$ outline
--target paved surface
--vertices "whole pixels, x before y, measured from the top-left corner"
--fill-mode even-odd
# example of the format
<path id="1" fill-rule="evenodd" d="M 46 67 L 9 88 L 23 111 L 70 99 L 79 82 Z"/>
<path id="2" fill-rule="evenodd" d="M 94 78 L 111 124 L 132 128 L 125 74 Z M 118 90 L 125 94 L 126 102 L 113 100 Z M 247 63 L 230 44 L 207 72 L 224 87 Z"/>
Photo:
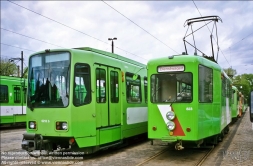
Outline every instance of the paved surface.
<path id="1" fill-rule="evenodd" d="M 203 165 L 230 166 L 236 166 L 234 165 L 243 166 L 253 166 L 253 135 L 252 124 L 249 119 L 249 110 L 247 110 L 243 116 L 243 117 L 239 119 L 239 120 L 232 125 L 236 125 L 236 123 L 240 123 L 241 124 L 237 127 L 239 128 L 233 127 L 231 127 L 230 133 L 226 136 L 224 141 L 217 146 L 212 153 L 206 160 L 203 164 Z"/>
<path id="2" fill-rule="evenodd" d="M 186 149 L 182 151 L 175 151 L 173 147 L 168 146 L 166 143 L 162 143 L 159 141 L 154 141 L 154 145 L 150 145 L 150 141 L 144 141 L 133 145 L 118 149 L 107 150 L 91 156 L 84 159 L 80 158 L 68 159 L 67 158 L 63 159 L 45 158 L 37 159 L 29 157 L 25 151 L 21 150 L 20 146 L 22 138 L 22 133 L 24 133 L 26 129 L 20 129 L 8 133 L 1 131 L 1 165 L 41 165 L 45 166 L 54 165 L 73 165 L 104 166 L 134 166 L 145 165 L 164 166 L 168 165 L 175 166 L 173 165 L 186 166 L 195 165 L 196 161 L 198 161 L 205 152 L 204 150 L 190 149 Z M 238 121 L 231 125 L 229 133 L 225 136 L 224 140 L 215 147 L 212 152 L 203 163 L 204 166 L 242 166 L 253 166 L 253 134 L 252 125 L 249 119 L 249 111 L 247 111 Z M 154 156 L 163 152 L 154 159 L 144 164 L 143 162 Z M 4 156 L 10 158 L 2 158 Z M 16 158 L 12 158 L 14 155 Z"/>

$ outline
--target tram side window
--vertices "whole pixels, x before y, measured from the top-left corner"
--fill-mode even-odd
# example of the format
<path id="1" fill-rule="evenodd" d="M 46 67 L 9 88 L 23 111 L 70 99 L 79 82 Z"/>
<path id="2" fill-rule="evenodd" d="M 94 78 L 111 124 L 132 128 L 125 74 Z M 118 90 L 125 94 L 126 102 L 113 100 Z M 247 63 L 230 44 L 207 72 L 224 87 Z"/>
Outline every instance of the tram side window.
<path id="1" fill-rule="evenodd" d="M 24 90 L 24 103 L 26 103 L 26 98 L 27 94 L 26 96 L 27 90 L 27 88 L 24 88 L 23 92 Z"/>
<path id="2" fill-rule="evenodd" d="M 226 97 L 226 78 L 224 77 L 222 77 L 222 96 L 225 97 Z"/>
<path id="3" fill-rule="evenodd" d="M 148 77 L 144 77 L 144 91 L 145 99 L 145 103 L 149 102 L 148 101 L 147 87 L 148 86 L 147 81 L 148 83 L 147 78 Z"/>
<path id="4" fill-rule="evenodd" d="M 96 71 L 96 97 L 97 103 L 105 103 L 106 101 L 106 73 L 105 69 L 97 68 Z"/>
<path id="5" fill-rule="evenodd" d="M 0 85 L 0 103 L 8 103 L 9 102 L 8 95 L 8 86 L 4 85 Z"/>
<path id="6" fill-rule="evenodd" d="M 126 90 L 127 98 L 127 102 L 131 103 L 135 102 L 133 103 L 140 103 L 141 101 L 141 82 L 140 75 L 137 76 L 137 79 L 133 79 L 134 74 L 130 73 L 126 73 Z"/>
<path id="7" fill-rule="evenodd" d="M 20 87 L 14 87 L 14 103 L 20 103 L 21 101 L 21 96 Z"/>
<path id="8" fill-rule="evenodd" d="M 87 104 L 91 102 L 91 88 L 90 81 L 91 83 L 90 74 L 90 69 L 89 65 L 85 64 L 76 64 L 75 67 L 75 71 L 74 76 L 75 74 L 74 85 L 73 102 L 75 106 L 78 106 Z"/>
<path id="9" fill-rule="evenodd" d="M 207 103 L 211 103 L 213 100 L 213 70 L 210 68 L 200 65 L 199 66 L 199 98 L 199 102 Z"/>
<path id="10" fill-rule="evenodd" d="M 110 84 L 111 88 L 110 86 L 111 92 L 111 102 L 114 103 L 118 103 L 119 101 L 119 86 L 118 82 L 119 78 L 118 76 L 118 72 L 114 71 L 111 71 L 110 74 Z"/>

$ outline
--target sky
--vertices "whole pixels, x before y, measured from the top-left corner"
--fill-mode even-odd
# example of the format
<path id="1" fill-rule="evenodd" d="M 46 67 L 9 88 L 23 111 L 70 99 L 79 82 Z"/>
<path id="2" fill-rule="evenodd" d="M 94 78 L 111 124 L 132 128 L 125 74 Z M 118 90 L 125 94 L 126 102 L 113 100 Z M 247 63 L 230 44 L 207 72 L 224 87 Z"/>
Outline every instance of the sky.
<path id="1" fill-rule="evenodd" d="M 218 52 L 218 63 L 223 69 L 232 68 L 236 70 L 237 75 L 246 74 L 253 74 L 253 1 L 155 1 L 5 1 L 1 0 L 1 58 L 20 58 L 22 50 L 24 57 L 24 67 L 28 66 L 28 57 L 33 53 L 47 49 L 90 47 L 110 52 L 112 51 L 112 42 L 107 39 L 117 37 L 114 41 L 114 53 L 140 62 L 146 64 L 151 59 L 159 57 L 166 57 L 180 54 L 185 51 L 183 37 L 191 31 L 191 27 L 184 26 L 186 20 L 192 18 L 204 16 L 218 16 L 222 19 L 216 22 L 218 39 L 212 22 L 194 33 L 196 47 L 208 56 L 212 55 L 210 36 L 212 31 L 213 37 L 215 60 Z M 206 24 L 205 22 L 193 23 L 193 31 Z M 188 54 L 194 54 L 194 49 L 189 45 L 187 45 Z M 192 44 L 195 44 L 191 35 L 185 39 Z M 198 55 L 203 54 L 197 51 Z M 219 48 L 217 52 L 217 44 Z"/>

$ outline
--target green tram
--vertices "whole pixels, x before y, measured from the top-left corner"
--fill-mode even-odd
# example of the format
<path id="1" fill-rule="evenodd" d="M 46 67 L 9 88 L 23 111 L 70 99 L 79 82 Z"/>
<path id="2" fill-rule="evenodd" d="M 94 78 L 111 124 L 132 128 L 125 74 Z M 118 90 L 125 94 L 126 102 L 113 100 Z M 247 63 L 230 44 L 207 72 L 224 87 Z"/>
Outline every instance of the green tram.
<path id="1" fill-rule="evenodd" d="M 19 77 L 4 76 L 0 76 L 0 104 L 1 116 L 0 122 L 1 126 L 8 126 L 25 125 L 26 121 L 26 100 L 27 80 L 24 79 Z"/>
<path id="2" fill-rule="evenodd" d="M 49 155 L 55 152 L 69 151 L 74 152 L 81 152 L 85 154 L 93 153 L 99 150 L 122 144 L 125 139 L 140 135 L 147 135 L 147 74 L 146 65 L 134 61 L 123 57 L 119 55 L 91 48 L 86 47 L 82 48 L 47 50 L 30 55 L 29 62 L 27 112 L 27 133 L 23 134 L 22 149 L 26 149 L 31 156 L 38 157 L 32 154 L 37 150 L 41 150 L 40 155 L 44 155 L 42 151 Z"/>
<path id="3" fill-rule="evenodd" d="M 236 121 L 239 115 L 239 107 L 238 103 L 239 99 L 239 93 L 238 89 L 234 86 L 232 86 L 232 93 L 233 91 L 232 96 L 232 107 L 231 105 L 232 112 L 231 110 L 232 114 L 232 120 L 235 121 Z"/>
<path id="4" fill-rule="evenodd" d="M 229 124 L 231 121 L 231 106 L 232 84 L 230 79 L 217 63 L 205 57 L 196 55 L 187 55 L 183 54 L 179 55 L 153 59 L 148 62 L 148 94 L 149 98 L 148 107 L 148 138 L 152 140 L 155 139 L 170 143 L 175 143 L 175 149 L 180 150 L 184 149 L 182 142 L 193 143 L 199 147 L 208 143 L 217 144 L 218 141 L 222 141 L 223 135 L 229 131 Z"/>

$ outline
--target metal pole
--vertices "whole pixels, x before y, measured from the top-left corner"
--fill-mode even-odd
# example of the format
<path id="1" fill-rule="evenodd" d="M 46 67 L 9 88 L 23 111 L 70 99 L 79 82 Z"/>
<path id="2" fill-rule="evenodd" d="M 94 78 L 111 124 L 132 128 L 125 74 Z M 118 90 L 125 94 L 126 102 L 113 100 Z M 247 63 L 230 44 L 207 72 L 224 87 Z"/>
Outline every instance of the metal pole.
<path id="1" fill-rule="evenodd" d="M 18 74 L 17 72 L 19 78 L 20 76 L 20 66 L 18 64 L 17 69 L 18 67 Z"/>
<path id="2" fill-rule="evenodd" d="M 21 78 L 23 78 L 23 51 L 21 51 Z"/>
<path id="3" fill-rule="evenodd" d="M 112 39 L 112 53 L 114 53 L 114 43 Z"/>

